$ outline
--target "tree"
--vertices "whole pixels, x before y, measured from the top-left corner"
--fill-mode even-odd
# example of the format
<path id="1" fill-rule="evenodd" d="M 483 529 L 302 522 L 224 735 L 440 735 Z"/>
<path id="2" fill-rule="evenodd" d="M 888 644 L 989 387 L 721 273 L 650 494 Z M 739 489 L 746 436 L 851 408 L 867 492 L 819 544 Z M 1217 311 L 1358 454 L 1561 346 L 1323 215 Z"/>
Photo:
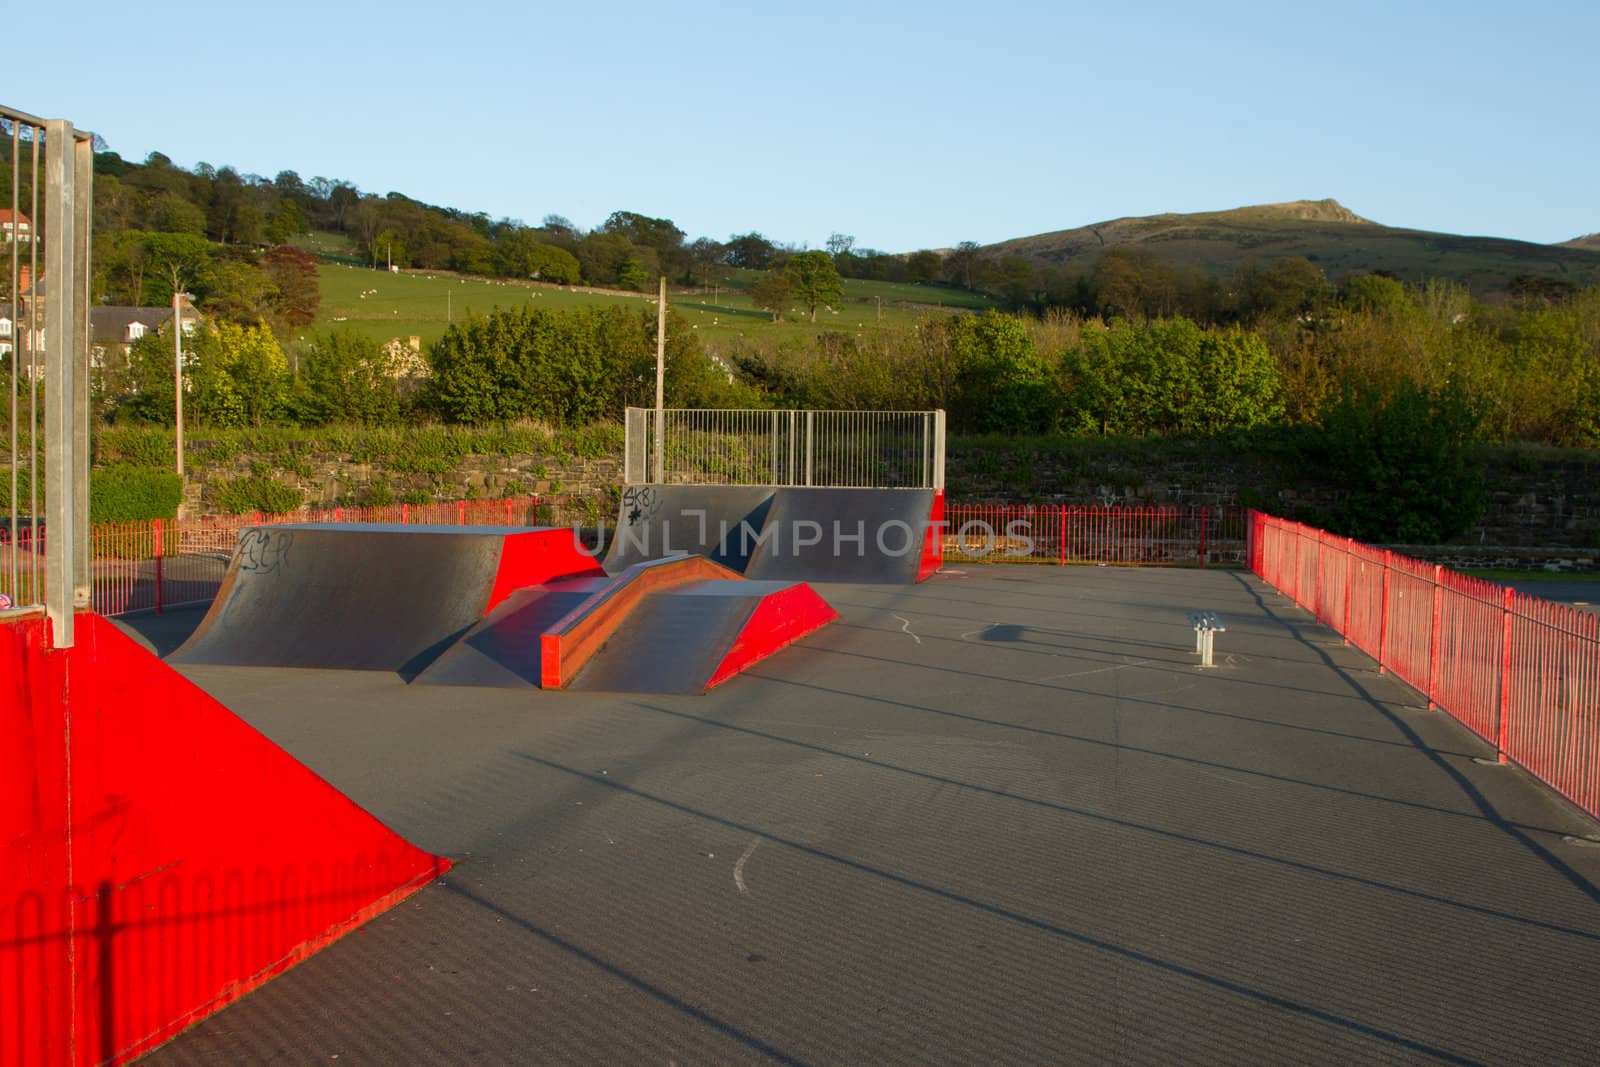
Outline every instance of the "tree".
<path id="1" fill-rule="evenodd" d="M 690 263 L 702 286 L 709 287 L 720 273 L 718 269 L 722 264 L 726 255 L 726 247 L 712 239 L 703 237 L 695 240 L 689 247 Z"/>
<path id="2" fill-rule="evenodd" d="M 601 227 L 602 232 L 620 235 L 631 244 L 645 246 L 655 250 L 660 261 L 667 263 L 682 246 L 685 235 L 670 219 L 654 218 L 630 211 L 618 211 L 612 213 Z"/>
<path id="3" fill-rule="evenodd" d="M 795 296 L 808 308 L 810 321 L 815 323 L 818 305 L 839 303 L 844 295 L 843 287 L 832 257 L 824 251 L 794 252 L 784 270 L 791 282 Z"/>
<path id="4" fill-rule="evenodd" d="M 910 255 L 906 262 L 908 273 L 913 282 L 924 283 L 936 281 L 939 277 L 943 263 L 942 257 L 936 252 L 929 250 L 921 250 Z"/>
<path id="5" fill-rule="evenodd" d="M 198 422 L 219 427 L 259 426 L 279 414 L 288 394 L 289 381 L 287 360 L 270 330 L 264 325 L 246 327 L 224 322 L 213 329 L 201 328 L 190 335 L 185 347 L 185 405 Z M 170 339 L 165 347 L 166 361 L 171 364 Z"/>
<path id="6" fill-rule="evenodd" d="M 768 269 L 776 253 L 775 245 L 759 233 L 753 231 L 747 234 L 731 236 L 726 245 L 726 262 L 730 266 L 758 270 Z"/>
<path id="7" fill-rule="evenodd" d="M 828 239 L 826 246 L 828 253 L 836 260 L 843 256 L 851 254 L 855 244 L 855 237 L 837 232 L 833 232 Z"/>
<path id="8" fill-rule="evenodd" d="M 1369 383 L 1351 383 L 1324 419 L 1326 461 L 1342 483 L 1352 486 L 1335 528 L 1345 535 L 1375 543 L 1440 544 L 1467 533 L 1481 515 L 1486 499 L 1483 467 L 1474 450 L 1480 416 L 1459 389 L 1429 390 L 1406 380 L 1390 391 Z"/>
<path id="9" fill-rule="evenodd" d="M 1033 345 L 1020 319 L 990 310 L 981 315 L 957 315 L 947 320 L 944 328 L 956 369 L 955 386 L 957 402 L 951 416 L 956 428 L 964 432 L 1037 433 L 1051 429 L 1056 421 L 1057 394 L 1047 366 Z"/>
<path id="10" fill-rule="evenodd" d="M 592 285 L 610 285 L 617 282 L 623 265 L 636 255 L 633 245 L 623 235 L 596 231 L 584 237 L 577 245 L 576 256 L 581 267 L 584 281 Z"/>
<path id="11" fill-rule="evenodd" d="M 269 250 L 262 259 L 265 273 L 274 290 L 269 302 L 276 316 L 289 325 L 296 327 L 307 327 L 315 320 L 320 302 L 320 289 L 316 260 L 311 254 L 289 245 L 279 245 Z"/>
<path id="12" fill-rule="evenodd" d="M 526 277 L 563 285 L 577 284 L 582 274 L 579 260 L 565 249 L 538 241 L 541 231 L 517 229 L 502 238 L 497 249 L 501 272 L 516 277 Z"/>
<path id="13" fill-rule="evenodd" d="M 317 336 L 300 361 L 302 376 L 299 405 L 305 420 L 320 423 L 336 420 L 356 421 L 366 425 L 387 425 L 399 421 L 401 405 L 397 368 L 375 340 L 347 331 Z"/>
<path id="14" fill-rule="evenodd" d="M 272 313 L 275 289 L 265 272 L 246 259 L 231 256 L 210 262 L 195 278 L 196 293 L 211 317 L 246 326 L 256 326 Z"/>
<path id="15" fill-rule="evenodd" d="M 211 246 L 204 238 L 188 234 L 164 233 L 147 233 L 142 239 L 145 246 L 145 262 L 148 268 L 146 284 L 155 291 L 148 294 L 156 304 L 170 302 L 174 293 L 184 291 L 194 285 L 211 260 Z M 159 279 L 160 285 L 153 284 Z"/>
<path id="16" fill-rule="evenodd" d="M 978 269 L 979 247 L 975 241 L 963 241 L 944 260 L 944 267 L 947 278 L 969 289 L 973 289 Z"/>
<path id="17" fill-rule="evenodd" d="M 654 318 L 654 310 L 636 312 L 610 305 L 559 313 L 528 308 L 499 310 L 452 325 L 429 350 L 435 406 L 448 421 L 478 424 L 533 418 L 557 425 L 589 422 L 608 410 L 630 380 L 644 381 L 643 369 L 651 351 L 647 339 L 647 322 Z"/>
<path id="18" fill-rule="evenodd" d="M 783 313 L 789 306 L 793 297 L 793 285 L 791 277 L 785 271 L 766 271 L 756 282 L 751 291 L 752 300 L 756 307 L 771 311 L 773 323 L 781 321 Z"/>

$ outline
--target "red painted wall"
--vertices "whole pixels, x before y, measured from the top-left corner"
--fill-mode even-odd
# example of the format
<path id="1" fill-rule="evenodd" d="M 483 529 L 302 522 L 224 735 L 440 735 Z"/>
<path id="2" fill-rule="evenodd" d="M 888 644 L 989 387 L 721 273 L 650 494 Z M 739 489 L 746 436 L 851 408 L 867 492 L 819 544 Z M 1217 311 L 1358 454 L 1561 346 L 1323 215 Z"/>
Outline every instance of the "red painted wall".
<path id="1" fill-rule="evenodd" d="M 505 535 L 496 578 L 483 612 L 485 616 L 517 589 L 543 584 L 555 578 L 570 577 L 604 577 L 605 572 L 597 559 L 579 549 L 576 533 L 569 529 L 549 528 Z"/>
<path id="2" fill-rule="evenodd" d="M 19 1065 L 116 1063 L 134 1057 L 254 988 L 435 878 L 449 863 L 408 844 L 293 758 L 98 616 L 79 615 L 77 648 L 50 652 L 43 618 L 0 625 L 0 1064 Z"/>
<path id="3" fill-rule="evenodd" d="M 763 598 L 735 639 L 728 652 L 707 683 L 708 689 L 718 685 L 754 664 L 837 619 L 839 614 L 807 583 L 797 583 Z"/>
<path id="4" fill-rule="evenodd" d="M 945 494 L 943 488 L 935 491 L 926 530 L 924 545 L 917 578 L 918 582 L 924 581 L 940 569 L 943 559 L 943 538 L 944 528 L 941 524 L 945 517 Z"/>

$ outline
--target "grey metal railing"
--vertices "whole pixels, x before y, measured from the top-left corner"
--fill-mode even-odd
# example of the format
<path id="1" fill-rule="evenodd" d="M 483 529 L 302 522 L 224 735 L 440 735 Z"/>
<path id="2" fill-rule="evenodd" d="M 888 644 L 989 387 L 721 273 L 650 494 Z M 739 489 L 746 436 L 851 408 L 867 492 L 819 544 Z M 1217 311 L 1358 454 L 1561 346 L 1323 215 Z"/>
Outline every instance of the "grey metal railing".
<path id="1" fill-rule="evenodd" d="M 0 138 L 11 166 L 9 188 L 0 188 L 0 210 L 7 212 L 0 229 L 0 278 L 6 285 L 0 296 L 0 361 L 5 383 L 4 431 L 9 451 L 0 492 L 0 615 L 45 610 L 51 618 L 53 641 L 58 648 L 73 645 L 73 610 L 88 603 L 90 583 L 88 521 L 88 373 L 93 137 L 64 120 L 41 118 L 0 106 Z"/>
<path id="2" fill-rule="evenodd" d="M 943 489 L 944 482 L 945 411 L 861 411 L 729 409 L 670 409 L 628 408 L 626 419 L 625 482 L 630 485 L 651 483 Z"/>

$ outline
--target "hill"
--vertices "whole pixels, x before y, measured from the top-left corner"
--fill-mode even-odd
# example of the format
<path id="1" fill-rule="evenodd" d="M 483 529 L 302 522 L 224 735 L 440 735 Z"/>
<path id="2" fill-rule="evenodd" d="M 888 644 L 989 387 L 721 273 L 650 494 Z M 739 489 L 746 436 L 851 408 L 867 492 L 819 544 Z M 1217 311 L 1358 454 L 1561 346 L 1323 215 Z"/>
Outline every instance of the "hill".
<path id="1" fill-rule="evenodd" d="M 1243 264 L 1305 256 L 1336 282 L 1349 273 L 1385 271 L 1414 284 L 1430 278 L 1448 278 L 1462 282 L 1480 297 L 1506 293 L 1513 278 L 1529 275 L 1551 277 L 1578 287 L 1600 284 L 1600 235 L 1555 245 L 1391 227 L 1366 219 L 1330 199 L 1254 206 L 1225 211 L 1124 218 L 1002 242 L 982 250 L 991 257 L 1020 256 L 1039 268 L 1052 267 L 1070 274 L 1090 274 L 1108 248 L 1131 247 L 1166 265 L 1228 276 Z"/>
<path id="2" fill-rule="evenodd" d="M 551 310 L 611 304 L 634 308 L 654 305 L 654 294 L 608 289 L 560 286 L 517 279 L 482 277 L 447 271 L 408 270 L 392 273 L 341 260 L 345 245 L 335 234 L 318 233 L 297 240 L 298 244 L 319 256 L 320 307 L 313 330 L 348 329 L 380 341 L 416 336 L 424 346 L 440 338 L 450 322 L 499 308 L 529 305 Z M 686 318 L 707 344 L 714 346 L 745 335 L 808 341 L 825 332 L 857 332 L 877 323 L 910 327 L 933 313 L 983 310 L 998 304 L 984 295 L 948 287 L 845 279 L 843 300 L 821 313 L 814 325 L 798 307 L 774 324 L 770 313 L 755 306 L 749 291 L 763 272 L 730 268 L 716 290 L 674 288 L 668 304 Z"/>
<path id="3" fill-rule="evenodd" d="M 1561 247 L 1568 247 L 1584 249 L 1590 249 L 1600 251 L 1600 233 L 1593 233 L 1570 240 L 1566 242 L 1562 242 Z"/>

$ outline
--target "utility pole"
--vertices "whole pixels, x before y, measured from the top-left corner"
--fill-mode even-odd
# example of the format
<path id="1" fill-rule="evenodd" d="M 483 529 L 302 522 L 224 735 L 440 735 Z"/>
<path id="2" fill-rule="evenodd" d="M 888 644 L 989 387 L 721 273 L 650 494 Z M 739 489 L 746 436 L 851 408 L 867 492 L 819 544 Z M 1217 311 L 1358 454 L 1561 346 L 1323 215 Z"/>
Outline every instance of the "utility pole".
<path id="1" fill-rule="evenodd" d="M 656 359 L 655 426 L 655 465 L 656 479 L 659 483 L 664 481 L 663 461 L 664 455 L 663 439 L 664 431 L 664 361 L 667 303 L 667 280 L 664 275 L 659 278 Z"/>
<path id="2" fill-rule="evenodd" d="M 174 343 L 175 369 L 176 471 L 181 478 L 184 472 L 183 404 L 182 345 L 182 302 L 190 297 L 190 293 L 175 291 L 172 298 L 173 315 L 172 319 Z"/>

